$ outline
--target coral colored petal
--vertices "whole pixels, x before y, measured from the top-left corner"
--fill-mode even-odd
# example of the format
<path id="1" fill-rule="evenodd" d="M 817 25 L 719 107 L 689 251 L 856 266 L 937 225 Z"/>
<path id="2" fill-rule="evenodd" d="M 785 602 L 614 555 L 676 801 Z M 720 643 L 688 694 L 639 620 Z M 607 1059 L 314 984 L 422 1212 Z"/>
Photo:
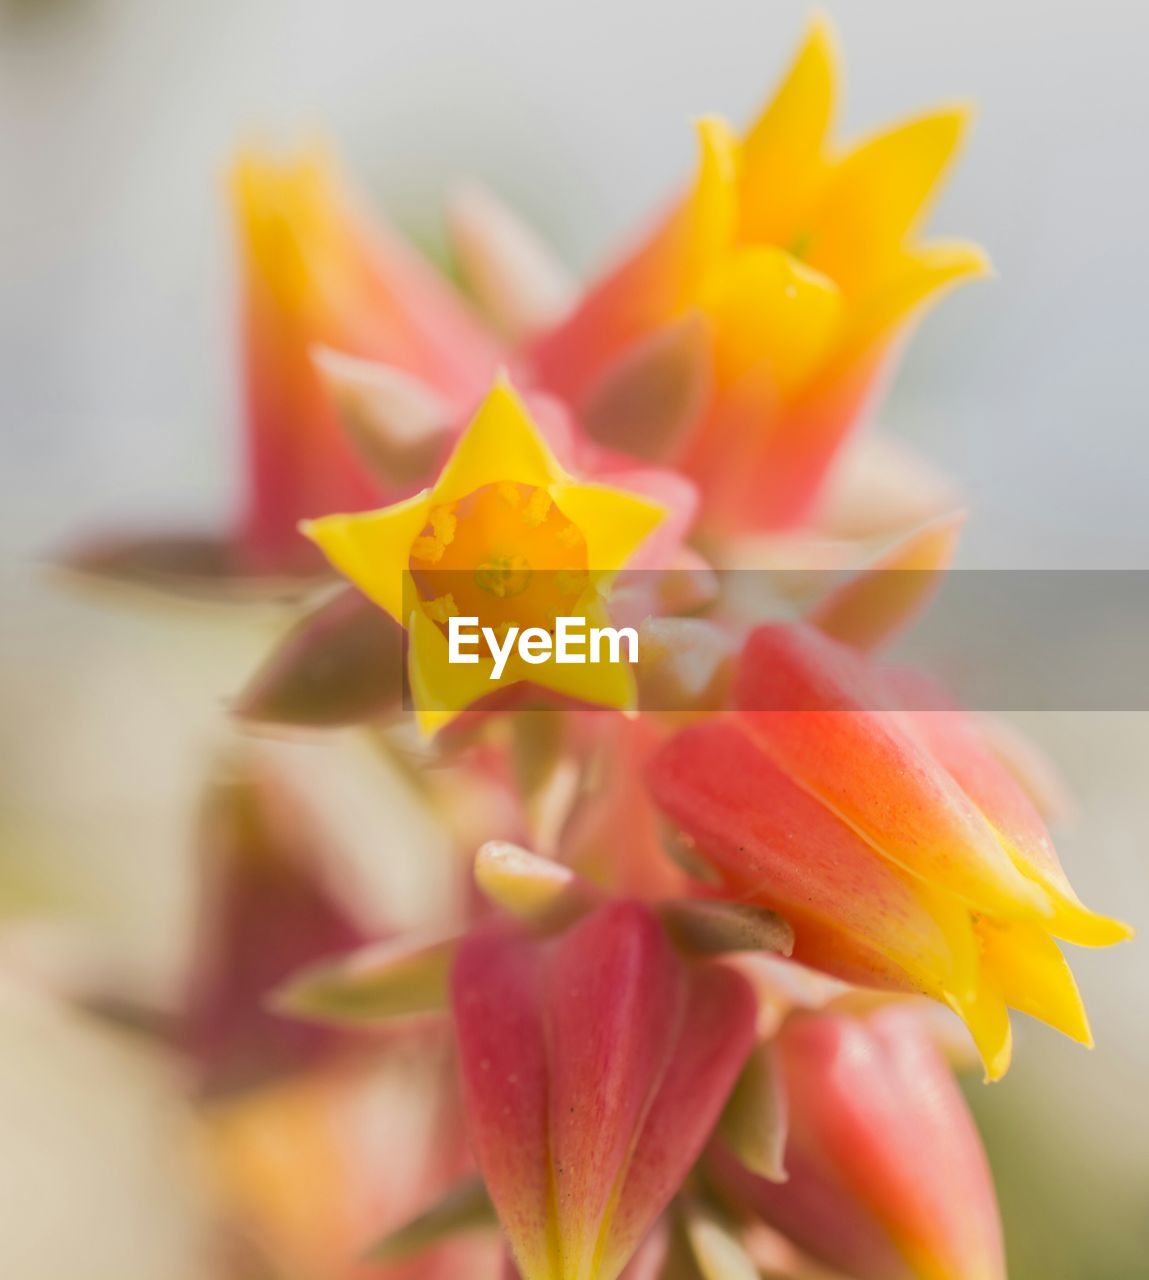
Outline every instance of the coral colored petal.
<path id="1" fill-rule="evenodd" d="M 756 368 L 715 407 L 716 423 L 709 427 L 720 441 L 727 434 L 737 440 L 758 438 L 762 445 L 750 459 L 740 455 L 740 467 L 722 472 L 721 487 L 714 486 L 705 493 L 706 517 L 719 528 L 739 532 L 750 530 L 788 531 L 811 522 L 831 464 L 849 432 L 863 414 L 883 371 L 884 352 L 877 352 L 869 361 L 856 362 L 839 376 L 826 377 L 820 369 L 789 405 L 772 404 L 770 383 L 755 379 Z"/>
<path id="2" fill-rule="evenodd" d="M 970 906 L 1007 918 L 1039 918 L 1050 913 L 1045 893 L 1016 869 L 984 817 L 945 771 L 884 708 L 890 699 L 875 671 L 859 655 L 812 630 L 803 627 L 771 626 L 757 629 L 747 643 L 736 684 L 735 698 L 744 710 L 743 722 L 777 765 L 866 839 L 876 851 L 911 873 L 962 897 Z"/>
<path id="3" fill-rule="evenodd" d="M 460 948 L 455 970 L 454 999 L 468 1116 L 478 1160 L 524 1280 L 615 1280 L 683 1181 L 704 1145 L 751 1046 L 756 1005 L 748 982 L 731 970 L 687 960 L 672 946 L 653 911 L 633 900 L 607 903 L 556 938 L 498 930 L 474 936 Z"/>
<path id="4" fill-rule="evenodd" d="M 987 1280 L 1004 1275 L 999 1217 L 990 1173 L 973 1121 L 950 1071 L 928 1040 L 903 1020 L 886 1024 L 880 1013 L 865 1021 L 819 1017 L 797 1020 L 782 1040 L 795 1141 L 809 1144 L 830 1160 L 849 1189 L 882 1223 L 916 1275 L 935 1280 Z"/>
<path id="5" fill-rule="evenodd" d="M 238 157 L 230 181 L 242 257 L 246 396 L 250 482 L 240 550 L 247 567 L 264 571 L 290 567 L 309 551 L 295 527 L 301 518 L 368 507 L 378 500 L 377 484 L 347 438 L 311 353 L 321 345 L 362 359 L 389 363 L 427 384 L 452 404 L 465 403 L 478 393 L 498 358 L 498 349 L 450 287 L 391 231 L 364 218 L 327 153 L 316 147 L 282 163 L 254 150 Z"/>
<path id="6" fill-rule="evenodd" d="M 843 318 L 841 294 L 835 283 L 777 247 L 755 246 L 734 253 L 702 283 L 698 301 L 714 332 L 714 393 L 712 404 L 686 449 L 684 467 L 699 485 L 704 500 L 721 521 L 723 508 L 741 521 L 743 503 L 753 508 L 763 502 L 758 470 L 764 456 L 775 462 L 798 443 L 787 430 L 786 409 L 835 345 Z"/>
<path id="7" fill-rule="evenodd" d="M 732 132 L 721 121 L 710 118 L 699 123 L 700 159 L 698 173 L 690 192 L 631 254 L 593 286 L 573 313 L 552 332 L 543 336 L 530 353 L 540 384 L 578 408 L 605 371 L 629 347 L 676 317 L 688 303 L 691 286 L 731 248 L 736 227 L 738 147 Z"/>
<path id="8" fill-rule="evenodd" d="M 1132 937 L 1132 928 L 1122 922 L 1090 911 L 1079 900 L 1064 871 L 1040 813 L 1016 777 L 988 748 L 974 720 L 959 710 L 928 710 L 910 713 L 911 724 L 933 754 L 984 814 L 1020 872 L 1047 892 L 1055 911 L 1046 926 L 1054 935 L 1082 946 L 1107 946 Z M 928 684 L 921 676 L 896 673 L 890 681 L 896 691 L 905 691 L 911 704 L 916 690 L 924 692 L 930 706 L 945 706 L 945 692 L 939 692 L 934 702 Z"/>
<path id="9" fill-rule="evenodd" d="M 945 990 L 966 991 L 976 980 L 976 953 L 965 912 L 874 853 L 870 847 L 817 800 L 793 784 L 732 720 L 710 720 L 692 725 L 669 741 L 654 758 L 647 778 L 657 804 L 686 833 L 700 854 L 720 872 L 730 893 L 778 910 L 795 928 L 795 958 L 852 981 L 943 996 Z"/>

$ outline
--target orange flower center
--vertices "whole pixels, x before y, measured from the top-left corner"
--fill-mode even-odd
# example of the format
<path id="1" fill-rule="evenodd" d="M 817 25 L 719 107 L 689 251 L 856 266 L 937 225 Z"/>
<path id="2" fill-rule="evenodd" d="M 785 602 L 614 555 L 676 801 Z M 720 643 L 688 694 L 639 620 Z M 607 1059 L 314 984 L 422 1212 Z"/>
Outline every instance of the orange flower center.
<path id="1" fill-rule="evenodd" d="M 538 627 L 553 632 L 556 617 L 573 614 L 587 584 L 587 546 L 581 531 L 560 511 L 546 489 L 507 481 L 481 487 L 458 501 L 432 508 L 426 527 L 412 545 L 409 566 L 424 611 L 445 630 L 450 616 L 477 617 L 480 624 L 501 633 L 507 626 Z"/>

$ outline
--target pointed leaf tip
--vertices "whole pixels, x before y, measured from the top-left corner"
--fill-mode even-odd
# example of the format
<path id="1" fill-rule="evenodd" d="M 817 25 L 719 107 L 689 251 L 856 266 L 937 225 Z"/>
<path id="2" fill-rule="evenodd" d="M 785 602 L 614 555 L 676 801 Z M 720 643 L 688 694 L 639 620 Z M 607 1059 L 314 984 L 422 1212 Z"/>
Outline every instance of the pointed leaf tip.
<path id="1" fill-rule="evenodd" d="M 448 202 L 448 229 L 456 257 L 467 284 L 485 312 L 507 339 L 519 343 L 559 322 L 577 295 L 575 282 L 534 229 L 483 185 L 472 182 L 455 189 Z"/>
<path id="2" fill-rule="evenodd" d="M 777 1061 L 775 1047 L 768 1042 L 755 1045 L 729 1098 L 720 1121 L 718 1131 L 722 1139 L 742 1164 L 753 1173 L 772 1182 L 782 1183 L 788 1180 L 784 1159 L 788 1129 L 788 1106 L 783 1074 Z"/>
<path id="3" fill-rule="evenodd" d="M 382 363 L 362 359 L 320 346 L 313 351 L 313 359 L 333 397 L 343 428 L 362 460 L 387 490 L 424 483 L 444 450 L 453 413 L 451 407 L 434 388 L 406 370 Z"/>
<path id="4" fill-rule="evenodd" d="M 492 840 L 481 847 L 475 859 L 474 873 L 477 885 L 491 901 L 522 920 L 542 926 L 555 927 L 569 923 L 598 905 L 599 897 L 591 886 L 568 867 L 509 842 Z"/>
<path id="5" fill-rule="evenodd" d="M 323 604 L 294 626 L 275 648 L 233 704 L 232 711 L 239 719 L 267 724 L 313 728 L 338 727 L 378 718 L 399 707 L 404 687 L 402 630 L 394 620 L 355 589 L 346 589 Z"/>
<path id="6" fill-rule="evenodd" d="M 372 1026 L 401 1018 L 443 1012 L 448 1004 L 448 976 L 458 942 L 454 936 L 428 942 L 388 941 L 333 960 L 322 961 L 290 979 L 273 994 L 270 1005 L 280 1013 L 323 1023 Z"/>

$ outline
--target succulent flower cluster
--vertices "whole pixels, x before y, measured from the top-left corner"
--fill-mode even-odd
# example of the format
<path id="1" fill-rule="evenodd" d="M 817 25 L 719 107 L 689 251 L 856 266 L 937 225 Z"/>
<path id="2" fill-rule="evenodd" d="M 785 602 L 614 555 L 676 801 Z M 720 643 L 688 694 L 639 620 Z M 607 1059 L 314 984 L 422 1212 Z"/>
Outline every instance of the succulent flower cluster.
<path id="1" fill-rule="evenodd" d="M 409 770 L 413 787 L 457 848 L 459 889 L 436 931 L 372 939 L 330 877 L 305 801 L 241 742 L 204 820 L 213 871 L 205 934 L 179 1037 L 194 1062 L 229 1215 L 245 1243 L 235 1275 L 720 1280 L 837 1274 L 863 1280 L 1001 1280 L 1005 1260 L 991 1175 L 953 1071 L 975 1054 L 992 1080 L 1010 1065 L 1012 1008 L 1090 1044 L 1088 1019 L 1058 942 L 1104 947 L 1130 931 L 1081 905 L 1061 868 L 1045 823 L 1055 803 L 1041 771 L 991 717 L 962 710 L 923 676 L 882 663 L 878 651 L 924 604 L 950 560 L 961 520 L 950 485 L 888 442 L 855 431 L 913 319 L 947 289 L 988 272 L 974 245 L 919 238 L 920 223 L 964 131 L 960 110 L 931 112 L 845 147 L 832 134 L 837 75 L 831 32 L 815 22 L 777 93 L 743 135 L 715 117 L 700 122 L 698 170 L 652 231 L 585 290 L 575 286 L 535 235 L 486 191 L 467 190 L 449 210 L 453 248 L 466 296 L 356 203 L 325 153 L 240 158 L 231 184 L 241 251 L 248 467 L 244 510 L 221 538 L 105 543 L 79 557 L 88 568 L 206 590 L 288 592 L 299 614 L 233 707 L 243 726 L 326 733 L 358 727 Z M 642 641 L 635 661 L 536 666 L 523 657 L 452 662 L 448 623 L 466 615 L 500 636 L 573 614 L 595 625 L 629 621 Z M 380 1153 L 367 1140 L 384 1077 L 409 1139 Z M 763 612 L 757 570 L 839 570 L 797 575 L 783 612 Z M 381 860 L 407 838 L 399 821 L 375 834 Z"/>

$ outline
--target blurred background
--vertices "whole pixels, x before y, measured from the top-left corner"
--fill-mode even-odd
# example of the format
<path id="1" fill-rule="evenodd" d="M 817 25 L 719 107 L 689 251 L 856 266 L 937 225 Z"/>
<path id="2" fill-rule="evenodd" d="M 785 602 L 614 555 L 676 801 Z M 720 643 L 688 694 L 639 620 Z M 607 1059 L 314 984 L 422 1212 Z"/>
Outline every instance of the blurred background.
<path id="1" fill-rule="evenodd" d="M 41 974 L 109 972 L 143 998 L 163 1001 L 185 964 L 191 874 L 189 828 L 208 750 L 222 737 L 222 707 L 252 669 L 278 620 L 272 612 L 239 627 L 208 609 L 121 610 L 58 588 L 42 563 L 82 529 L 219 522 L 230 508 L 238 438 L 231 250 L 221 175 L 237 142 L 329 134 L 369 195 L 432 253 L 441 247 L 441 194 L 458 177 L 480 176 L 542 229 L 580 273 L 669 194 L 693 162 L 692 117 L 715 110 L 742 121 L 763 99 L 801 34 L 805 3 L 717 0 L 672 9 L 651 0 L 542 4 L 525 0 L 324 0 L 0 0 L 0 355 L 2 612 L 0 646 L 0 1275 L 18 1280 L 173 1280 L 200 1275 L 203 1207 L 180 1135 L 185 1122 L 175 1069 L 131 1049 L 51 996 Z M 1149 419 L 1143 385 L 1149 262 L 1149 183 L 1142 157 L 1149 118 L 1148 11 L 1129 0 L 1095 0 L 1090 6 L 876 0 L 832 5 L 848 65 L 847 134 L 949 98 L 977 102 L 977 128 L 931 225 L 988 246 L 1000 278 L 958 294 L 924 324 L 882 413 L 883 421 L 957 476 L 973 508 L 960 564 L 988 568 L 1149 568 Z M 1140 944 L 1074 958 L 1099 1043 L 1092 1055 L 1026 1024 L 1012 1074 L 995 1088 L 971 1087 L 999 1180 L 1015 1280 L 1134 1280 L 1149 1257 L 1149 960 Z M 1149 930 L 1149 715 L 1040 713 L 1016 718 L 1049 749 L 1077 795 L 1077 818 L 1058 843 L 1082 897 Z M 287 747 L 293 767 L 330 771 L 334 812 L 391 800 L 351 796 L 360 762 Z M 415 921 L 428 908 L 414 885 L 358 852 L 385 899 Z M 76 928 L 66 957 L 42 925 L 64 913 Z"/>

